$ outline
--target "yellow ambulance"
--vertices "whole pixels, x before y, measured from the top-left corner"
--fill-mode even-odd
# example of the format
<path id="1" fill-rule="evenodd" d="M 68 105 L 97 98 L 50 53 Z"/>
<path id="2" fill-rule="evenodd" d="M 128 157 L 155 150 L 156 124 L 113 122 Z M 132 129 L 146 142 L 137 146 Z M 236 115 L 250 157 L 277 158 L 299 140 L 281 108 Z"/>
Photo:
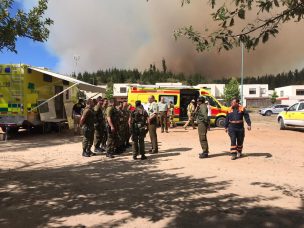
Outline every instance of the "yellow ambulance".
<path id="1" fill-rule="evenodd" d="M 140 100 L 145 108 L 148 103 L 148 97 L 153 95 L 158 103 L 163 96 L 167 102 L 172 101 L 174 105 L 174 118 L 175 122 L 180 122 L 188 120 L 187 111 L 187 107 L 193 98 L 195 101 L 200 96 L 204 96 L 211 106 L 211 113 L 212 115 L 211 120 L 211 124 L 214 124 L 219 127 L 223 127 L 228 108 L 224 106 L 215 98 L 211 94 L 208 90 L 201 89 L 197 89 L 190 86 L 166 86 L 144 85 L 130 85 L 128 92 L 128 104 L 129 102 L 134 109 L 136 99 L 137 100 Z"/>
<path id="2" fill-rule="evenodd" d="M 0 126 L 4 132 L 8 131 L 13 132 L 17 132 L 19 128 L 29 128 L 39 126 L 46 124 L 48 129 L 52 125 L 65 122 L 71 126 L 72 124 L 71 114 L 73 106 L 77 100 L 77 94 L 79 89 L 92 91 L 93 92 L 104 92 L 103 89 L 78 80 L 74 78 L 55 73 L 43 68 L 32 67 L 24 64 L 0 64 Z"/>

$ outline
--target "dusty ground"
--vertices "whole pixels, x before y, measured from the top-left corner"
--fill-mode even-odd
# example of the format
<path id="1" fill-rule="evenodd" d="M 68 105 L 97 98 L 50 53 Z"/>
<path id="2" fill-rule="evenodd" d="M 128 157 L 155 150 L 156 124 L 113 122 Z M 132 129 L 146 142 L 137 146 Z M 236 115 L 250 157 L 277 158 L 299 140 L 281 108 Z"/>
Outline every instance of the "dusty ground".
<path id="1" fill-rule="evenodd" d="M 58 134 L 32 135 L 23 132 L 9 142 L 0 142 L 0 227 L 304 227 L 304 130 L 280 131 L 274 117 L 260 117 L 253 114 L 253 130 L 246 133 L 244 151 L 245 157 L 232 162 L 227 154 L 229 147 L 229 138 L 222 129 L 213 129 L 208 133 L 210 148 L 210 158 L 203 160 L 197 159 L 200 148 L 196 131 L 192 130 L 185 131 L 180 127 L 173 130 L 168 134 L 158 132 L 160 144 L 160 154 L 150 155 L 147 161 L 133 161 L 129 152 L 110 161 L 103 156 L 87 158 L 81 157 L 81 139 L 68 132 Z"/>

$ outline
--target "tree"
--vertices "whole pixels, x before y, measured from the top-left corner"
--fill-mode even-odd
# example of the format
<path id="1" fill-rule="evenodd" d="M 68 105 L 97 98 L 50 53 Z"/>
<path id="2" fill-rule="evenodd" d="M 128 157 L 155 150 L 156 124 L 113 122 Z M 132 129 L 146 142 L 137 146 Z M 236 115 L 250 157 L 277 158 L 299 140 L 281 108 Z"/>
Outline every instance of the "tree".
<path id="1" fill-rule="evenodd" d="M 47 9 L 47 0 L 39 0 L 38 6 L 34 7 L 27 13 L 20 9 L 18 9 L 17 13 L 13 16 L 12 7 L 13 9 L 14 0 L 1 0 L 0 3 L 0 52 L 5 48 L 10 51 L 17 53 L 16 46 L 16 42 L 18 37 L 23 37 L 31 39 L 35 41 L 42 42 L 46 41 L 49 36 L 49 26 L 53 24 L 53 21 L 49 18 L 44 18 L 44 14 Z"/>
<path id="2" fill-rule="evenodd" d="M 224 98 L 225 102 L 229 103 L 230 102 L 232 98 L 237 97 L 235 98 L 240 98 L 240 94 L 239 85 L 238 81 L 235 79 L 233 77 L 225 87 L 224 90 Z"/>
<path id="3" fill-rule="evenodd" d="M 111 82 L 110 81 L 107 85 L 107 87 L 105 95 L 107 99 L 109 99 L 113 98 L 113 83 Z"/>
<path id="4" fill-rule="evenodd" d="M 275 103 L 277 98 L 278 98 L 277 92 L 274 90 L 271 96 L 271 103 L 274 104 Z"/>
<path id="5" fill-rule="evenodd" d="M 279 25 L 283 24 L 289 21 L 300 22 L 304 17 L 304 0 L 232 0 L 231 6 L 226 1 L 215 10 L 216 0 L 211 0 L 211 7 L 216 11 L 211 15 L 214 22 L 218 23 L 218 29 L 211 33 L 206 27 L 204 34 L 202 34 L 191 26 L 180 28 L 174 34 L 176 39 L 181 36 L 184 36 L 191 40 L 195 45 L 197 51 L 201 52 L 209 49 L 212 47 L 217 47 L 219 51 L 223 48 L 229 50 L 237 46 L 242 42 L 248 50 L 253 49 L 262 41 L 264 43 L 268 41 L 271 36 L 275 37 L 279 32 Z M 247 15 L 251 12 L 254 16 L 255 20 L 251 22 L 247 22 Z M 190 4 L 191 0 L 182 0 L 182 5 L 186 3 Z M 234 25 L 241 25 L 245 24 L 240 30 Z"/>
<path id="6" fill-rule="evenodd" d="M 162 60 L 162 65 L 163 71 L 166 75 L 167 69 L 166 62 L 164 58 Z"/>

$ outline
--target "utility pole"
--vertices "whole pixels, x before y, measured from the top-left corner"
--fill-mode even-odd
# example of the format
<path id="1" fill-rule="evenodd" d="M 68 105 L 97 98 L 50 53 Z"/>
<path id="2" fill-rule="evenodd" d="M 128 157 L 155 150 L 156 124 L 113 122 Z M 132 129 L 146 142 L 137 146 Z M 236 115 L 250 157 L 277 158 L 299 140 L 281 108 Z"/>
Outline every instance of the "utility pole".
<path id="1" fill-rule="evenodd" d="M 76 79 L 77 79 L 78 75 L 77 69 L 79 61 L 80 61 L 80 55 L 75 55 L 73 56 L 75 67 L 74 71 Z"/>
<path id="2" fill-rule="evenodd" d="M 241 43 L 241 103 L 243 106 L 243 98 L 244 100 L 243 93 L 243 88 L 244 72 L 244 45 L 242 41 Z"/>

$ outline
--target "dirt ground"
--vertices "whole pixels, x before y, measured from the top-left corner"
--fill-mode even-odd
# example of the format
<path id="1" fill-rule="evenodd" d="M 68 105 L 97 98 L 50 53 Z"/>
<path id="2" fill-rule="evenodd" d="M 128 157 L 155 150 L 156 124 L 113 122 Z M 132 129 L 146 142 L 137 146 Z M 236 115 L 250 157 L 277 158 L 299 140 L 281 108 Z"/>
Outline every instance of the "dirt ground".
<path id="1" fill-rule="evenodd" d="M 279 130 L 275 117 L 263 117 L 253 114 L 253 130 L 246 133 L 243 158 L 231 162 L 228 152 L 230 147 L 229 138 L 223 129 L 213 128 L 208 134 L 210 150 L 210 159 L 198 159 L 200 147 L 196 130 L 190 129 L 186 131 L 180 127 L 170 130 L 169 134 L 158 132 L 160 153 L 156 155 L 148 155 L 149 159 L 145 161 L 133 161 L 130 150 L 126 153 L 111 160 L 102 155 L 84 159 L 81 155 L 81 137 L 74 136 L 70 131 L 41 135 L 22 132 L 8 142 L 0 141 L 0 227 L 214 227 L 304 227 L 304 131 L 292 129 L 284 131 Z M 147 140 L 147 150 L 151 146 Z"/>

